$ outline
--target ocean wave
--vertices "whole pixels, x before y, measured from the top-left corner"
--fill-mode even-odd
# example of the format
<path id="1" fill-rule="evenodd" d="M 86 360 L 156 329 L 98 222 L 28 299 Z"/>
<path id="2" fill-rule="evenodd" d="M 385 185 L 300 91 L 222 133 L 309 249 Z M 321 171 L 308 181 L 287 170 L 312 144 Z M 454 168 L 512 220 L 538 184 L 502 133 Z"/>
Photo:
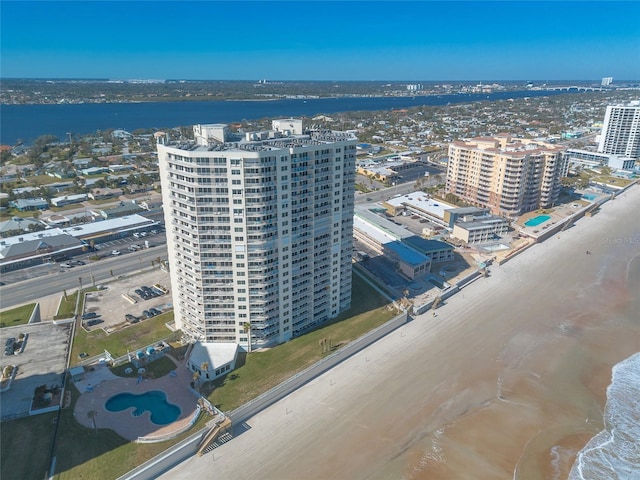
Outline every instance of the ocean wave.
<path id="1" fill-rule="evenodd" d="M 640 479 L 640 352 L 628 358 L 613 367 L 612 382 L 607 389 L 607 402 L 605 407 L 604 418 L 605 429 L 592 438 L 578 454 L 570 473 L 569 480 L 599 480 L 603 479 L 618 480 Z"/>

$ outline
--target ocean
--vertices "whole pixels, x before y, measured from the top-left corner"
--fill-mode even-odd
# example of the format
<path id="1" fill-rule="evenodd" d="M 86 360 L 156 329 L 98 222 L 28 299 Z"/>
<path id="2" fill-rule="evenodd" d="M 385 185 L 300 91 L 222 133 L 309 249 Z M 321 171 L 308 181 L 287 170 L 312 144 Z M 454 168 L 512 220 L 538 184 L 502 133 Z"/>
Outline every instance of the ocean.
<path id="1" fill-rule="evenodd" d="M 30 145 L 40 135 L 51 134 L 62 140 L 70 134 L 84 135 L 107 129 L 124 129 L 128 131 L 139 129 L 163 129 L 202 123 L 230 123 L 271 117 L 310 116 L 343 112 L 387 110 L 424 106 L 440 106 L 448 104 L 558 95 L 568 93 L 557 91 L 514 91 L 486 94 L 465 94 L 404 97 L 353 97 L 310 99 L 285 99 L 262 101 L 202 101 L 82 104 L 20 105 L 0 105 L 0 144 L 13 145 L 20 140 Z"/>
<path id="2" fill-rule="evenodd" d="M 607 401 L 604 415 L 605 429 L 591 439 L 585 447 L 579 453 L 570 474 L 569 480 L 589 480 L 593 479 L 628 480 L 640 478 L 640 352 L 617 364 L 613 369 L 613 377 L 611 385 L 607 388 Z"/>
<path id="3" fill-rule="evenodd" d="M 625 480 L 640 479 L 640 353 L 637 353 L 613 366 L 611 383 L 607 389 L 607 396 L 604 411 L 604 429 L 594 436 L 578 454 L 568 480 L 593 480 L 606 478 L 610 480 Z M 640 254 L 636 254 L 628 265 L 626 272 L 627 282 L 637 288 L 640 284 Z M 636 301 L 634 312 L 636 321 L 640 318 L 640 302 Z M 629 237 L 625 240 L 633 240 L 640 244 L 640 234 L 636 237 Z"/>

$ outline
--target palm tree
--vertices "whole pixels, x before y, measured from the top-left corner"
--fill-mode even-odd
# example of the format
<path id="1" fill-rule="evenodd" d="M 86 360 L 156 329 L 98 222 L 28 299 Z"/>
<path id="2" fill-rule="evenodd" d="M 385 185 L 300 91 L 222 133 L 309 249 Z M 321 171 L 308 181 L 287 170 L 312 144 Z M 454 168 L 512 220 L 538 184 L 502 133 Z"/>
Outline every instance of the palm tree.
<path id="1" fill-rule="evenodd" d="M 244 333 L 248 334 L 248 353 L 251 353 L 251 326 L 250 322 L 245 322 L 243 326 Z"/>

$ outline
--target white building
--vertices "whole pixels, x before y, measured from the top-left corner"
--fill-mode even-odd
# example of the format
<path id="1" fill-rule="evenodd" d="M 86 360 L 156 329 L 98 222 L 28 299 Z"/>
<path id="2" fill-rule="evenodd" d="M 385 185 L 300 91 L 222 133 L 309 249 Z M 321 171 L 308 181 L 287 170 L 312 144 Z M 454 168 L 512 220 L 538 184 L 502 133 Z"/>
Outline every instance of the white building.
<path id="1" fill-rule="evenodd" d="M 610 86 L 613 82 L 613 77 L 603 77 L 601 81 L 601 86 Z"/>
<path id="2" fill-rule="evenodd" d="M 634 167 L 635 159 L 622 156 L 577 149 L 567 149 L 564 156 L 568 159 L 570 166 L 582 168 L 584 167 L 588 168 L 606 166 L 615 171 L 618 170 L 632 170 Z"/>
<path id="3" fill-rule="evenodd" d="M 286 341 L 332 318 L 351 306 L 351 267 L 356 138 L 353 134 L 324 130 L 304 130 L 301 119 L 274 120 L 272 130 L 235 135 L 230 133 L 226 125 L 194 125 L 194 141 L 176 143 L 160 137 L 158 150 L 176 326 L 192 338 L 207 343 L 235 343 L 246 349 L 250 338 L 252 349 Z"/>
<path id="4" fill-rule="evenodd" d="M 640 101 L 634 101 L 624 105 L 607 106 L 603 126 L 598 147 L 598 152 L 624 156 L 630 158 L 640 158 Z"/>
<path id="5" fill-rule="evenodd" d="M 468 244 L 487 242 L 494 240 L 501 236 L 508 231 L 509 223 L 505 218 L 489 214 L 480 216 L 472 216 L 464 217 L 453 226 L 452 237 L 459 239 Z"/>

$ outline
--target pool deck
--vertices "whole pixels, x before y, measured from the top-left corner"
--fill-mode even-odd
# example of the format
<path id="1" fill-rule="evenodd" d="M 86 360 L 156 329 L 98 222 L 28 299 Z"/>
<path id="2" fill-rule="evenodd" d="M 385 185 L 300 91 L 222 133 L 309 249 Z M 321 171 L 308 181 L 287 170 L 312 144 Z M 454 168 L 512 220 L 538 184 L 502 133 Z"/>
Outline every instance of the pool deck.
<path id="1" fill-rule="evenodd" d="M 192 374 L 182 362 L 178 362 L 169 356 L 176 365 L 175 376 L 167 375 L 157 379 L 147 380 L 138 383 L 138 378 L 124 378 L 113 375 L 106 366 L 97 366 L 93 372 L 85 372 L 83 380 L 74 383 L 81 393 L 74 410 L 74 418 L 81 424 L 89 428 L 93 428 L 92 420 L 89 416 L 89 412 L 96 411 L 95 422 L 97 428 L 107 428 L 113 430 L 125 439 L 133 441 L 142 436 L 158 436 L 179 430 L 189 423 L 197 407 L 197 398 L 189 388 L 192 378 Z M 116 394 L 126 392 L 140 394 L 152 390 L 160 390 L 165 392 L 167 396 L 167 401 L 180 407 L 181 413 L 177 420 L 171 424 L 162 426 L 153 424 L 150 420 L 150 413 L 146 412 L 142 415 L 136 417 L 132 415 L 133 407 L 120 412 L 110 412 L 104 407 L 107 400 Z"/>

